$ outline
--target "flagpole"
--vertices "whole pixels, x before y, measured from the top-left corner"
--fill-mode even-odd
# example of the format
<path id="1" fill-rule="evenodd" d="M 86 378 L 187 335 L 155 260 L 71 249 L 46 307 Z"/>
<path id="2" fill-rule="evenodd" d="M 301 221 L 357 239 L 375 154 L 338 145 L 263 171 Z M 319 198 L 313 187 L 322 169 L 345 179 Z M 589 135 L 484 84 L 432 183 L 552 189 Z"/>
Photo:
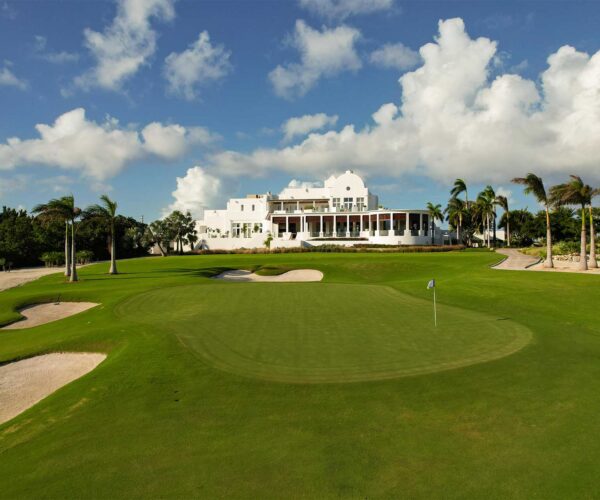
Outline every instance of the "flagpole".
<path id="1" fill-rule="evenodd" d="M 434 290 L 433 294 L 434 296 L 433 300 L 434 304 L 434 322 L 436 328 L 437 326 L 437 317 L 436 298 L 436 288 L 434 285 Z"/>

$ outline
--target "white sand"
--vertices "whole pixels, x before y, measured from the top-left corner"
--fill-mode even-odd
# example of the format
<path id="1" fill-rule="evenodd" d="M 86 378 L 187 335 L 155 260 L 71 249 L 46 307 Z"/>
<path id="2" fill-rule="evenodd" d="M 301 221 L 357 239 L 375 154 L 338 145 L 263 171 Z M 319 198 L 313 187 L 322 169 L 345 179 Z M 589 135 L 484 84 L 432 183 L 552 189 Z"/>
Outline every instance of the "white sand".
<path id="1" fill-rule="evenodd" d="M 216 276 L 215 279 L 220 279 L 229 281 L 244 282 L 312 282 L 321 281 L 323 278 L 323 274 L 321 271 L 309 269 L 301 269 L 297 270 L 292 270 L 277 276 L 261 276 L 246 270 L 233 270 L 224 272 Z"/>
<path id="2" fill-rule="evenodd" d="M 42 267 L 38 268 L 30 268 L 14 270 L 10 272 L 2 272 L 0 268 L 0 291 L 21 285 L 47 275 L 57 273 L 64 272 L 64 268 L 51 267 L 51 268 Z"/>
<path id="3" fill-rule="evenodd" d="M 0 367 L 0 424 L 13 418 L 63 386 L 75 380 L 91 371 L 107 357 L 102 353 L 52 353 L 15 362 Z"/>
<path id="4" fill-rule="evenodd" d="M 97 303 L 85 302 L 61 302 L 56 304 L 52 303 L 39 304 L 26 307 L 19 311 L 25 319 L 14 322 L 1 329 L 21 329 L 34 327 L 74 315 L 89 309 L 98 305 Z"/>
<path id="5" fill-rule="evenodd" d="M 542 263 L 535 265 L 528 269 L 533 271 L 556 272 L 585 273 L 583 274 L 600 274 L 600 268 L 595 268 L 584 271 L 579 269 L 579 262 L 574 262 L 558 260 L 554 259 L 554 268 L 544 268 Z"/>

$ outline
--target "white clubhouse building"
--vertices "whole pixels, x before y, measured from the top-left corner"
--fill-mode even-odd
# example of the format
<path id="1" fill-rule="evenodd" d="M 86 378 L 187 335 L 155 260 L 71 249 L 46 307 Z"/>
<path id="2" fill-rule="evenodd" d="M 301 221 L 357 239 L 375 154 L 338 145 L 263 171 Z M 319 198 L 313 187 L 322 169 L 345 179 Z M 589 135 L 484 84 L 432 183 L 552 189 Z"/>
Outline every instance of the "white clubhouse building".
<path id="1" fill-rule="evenodd" d="M 339 176 L 327 179 L 322 187 L 286 187 L 278 196 L 270 193 L 248 195 L 244 198 L 229 199 L 225 210 L 205 210 L 203 220 L 197 221 L 199 241 L 196 248 L 209 249 L 232 249 L 265 247 L 265 241 L 271 236 L 271 248 L 309 246 L 328 244 L 349 245 L 364 244 L 413 245 L 430 245 L 432 241 L 428 210 L 384 209 L 379 206 L 378 196 L 369 192 L 362 179 L 350 170 Z M 443 234 L 437 227 L 434 233 L 435 244 L 442 244 Z"/>

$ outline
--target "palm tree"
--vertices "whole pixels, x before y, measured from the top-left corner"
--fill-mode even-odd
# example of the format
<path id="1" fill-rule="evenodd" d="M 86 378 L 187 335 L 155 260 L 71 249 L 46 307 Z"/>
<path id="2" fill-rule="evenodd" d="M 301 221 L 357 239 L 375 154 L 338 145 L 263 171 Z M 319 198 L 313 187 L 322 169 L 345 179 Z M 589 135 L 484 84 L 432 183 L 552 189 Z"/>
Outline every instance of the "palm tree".
<path id="1" fill-rule="evenodd" d="M 447 220 L 456 228 L 457 232 L 457 239 L 460 244 L 461 240 L 461 229 L 462 231 L 464 217 L 468 214 L 466 203 L 462 200 L 453 196 L 449 201 L 445 211 L 447 215 Z"/>
<path id="2" fill-rule="evenodd" d="M 543 204 L 545 208 L 546 218 L 546 233 L 547 255 L 546 259 L 544 263 L 544 267 L 553 268 L 552 247 L 550 216 L 550 201 L 547 195 L 542 179 L 533 173 L 528 173 L 526 177 L 518 178 L 513 178 L 511 182 L 525 186 L 524 193 L 527 194 L 533 194 L 536 198 L 538 202 Z"/>
<path id="3" fill-rule="evenodd" d="M 90 205 L 85 211 L 86 216 L 98 219 L 104 222 L 110 229 L 110 248 L 111 262 L 109 272 L 109 274 L 118 274 L 116 263 L 116 244 L 115 223 L 116 219 L 117 203 L 109 198 L 107 195 L 100 196 L 101 204 Z"/>
<path id="4" fill-rule="evenodd" d="M 37 213 L 42 220 L 49 221 L 64 221 L 65 225 L 65 245 L 64 249 L 65 255 L 65 270 L 64 275 L 68 277 L 71 275 L 71 254 L 69 246 L 69 224 L 72 218 L 74 203 L 74 197 L 72 195 L 54 199 L 51 199 L 48 203 L 36 205 L 33 209 L 33 213 Z"/>
<path id="5" fill-rule="evenodd" d="M 588 270 L 587 257 L 586 210 L 587 205 L 591 205 L 594 190 L 588 185 L 584 184 L 581 178 L 575 175 L 571 175 L 571 180 L 567 183 L 556 185 L 551 188 L 551 197 L 557 204 L 566 205 L 580 205 L 581 209 L 581 217 L 582 221 L 581 232 L 580 265 L 581 270 Z"/>
<path id="6" fill-rule="evenodd" d="M 600 188 L 592 189 L 591 196 L 589 207 L 590 231 L 590 257 L 589 268 L 598 268 L 596 253 L 595 233 L 594 224 L 593 214 L 592 199 L 596 196 L 600 195 Z"/>
<path id="7" fill-rule="evenodd" d="M 487 186 L 478 196 L 475 205 L 476 211 L 484 223 L 485 221 L 485 229 L 486 233 L 485 237 L 486 245 L 489 249 L 491 246 L 490 233 L 491 225 L 491 221 L 495 216 L 494 206 L 495 194 L 491 186 Z"/>
<path id="8" fill-rule="evenodd" d="M 428 214 L 431 221 L 431 237 L 432 245 L 436 242 L 434 241 L 435 225 L 435 221 L 439 219 L 441 223 L 445 219 L 442 211 L 440 203 L 435 205 L 431 202 L 428 202 L 427 205 Z"/>
<path id="9" fill-rule="evenodd" d="M 506 242 L 508 247 L 510 247 L 510 221 L 509 223 L 510 216 L 508 198 L 502 195 L 497 195 L 496 198 L 495 203 L 503 209 L 505 213 L 506 217 Z"/>
<path id="10" fill-rule="evenodd" d="M 464 180 L 457 178 L 454 183 L 453 187 L 450 193 L 453 198 L 457 198 L 463 191 L 465 194 L 465 201 L 468 208 L 468 204 L 469 206 L 468 195 L 467 186 Z"/>

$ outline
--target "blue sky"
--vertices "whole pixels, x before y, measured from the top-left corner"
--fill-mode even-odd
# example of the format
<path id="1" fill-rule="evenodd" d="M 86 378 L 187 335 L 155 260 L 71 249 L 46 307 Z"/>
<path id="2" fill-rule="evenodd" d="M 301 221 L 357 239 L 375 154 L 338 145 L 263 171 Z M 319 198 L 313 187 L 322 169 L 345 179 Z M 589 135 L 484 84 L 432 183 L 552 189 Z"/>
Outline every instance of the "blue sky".
<path id="1" fill-rule="evenodd" d="M 150 220 L 172 207 L 197 211 L 203 206 L 220 205 L 226 197 L 251 192 L 280 191 L 290 180 L 317 181 L 349 167 L 362 173 L 387 207 L 422 208 L 428 200 L 445 204 L 451 178 L 464 177 L 474 193 L 488 182 L 510 193 L 514 206 L 537 207 L 508 182 L 513 176 L 533 169 L 551 182 L 576 172 L 592 182 L 600 182 L 599 154 L 600 98 L 593 86 L 600 87 L 599 36 L 600 2 L 420 1 L 378 0 L 201 1 L 142 0 L 102 1 L 0 1 L 0 204 L 26 207 L 72 191 L 81 206 L 92 202 L 105 191 L 118 200 L 122 213 Z M 121 49 L 113 45 L 124 33 L 137 43 Z M 112 69 L 127 62 L 135 67 L 117 76 Z M 290 124 L 288 141 L 282 127 L 289 119 L 305 117 Z M 432 42 L 435 46 L 429 56 L 418 49 Z M 36 123 L 51 127 L 41 139 Z M 371 116 L 386 104 L 382 117 L 378 123 Z M 62 116 L 62 126 L 53 125 Z"/>

